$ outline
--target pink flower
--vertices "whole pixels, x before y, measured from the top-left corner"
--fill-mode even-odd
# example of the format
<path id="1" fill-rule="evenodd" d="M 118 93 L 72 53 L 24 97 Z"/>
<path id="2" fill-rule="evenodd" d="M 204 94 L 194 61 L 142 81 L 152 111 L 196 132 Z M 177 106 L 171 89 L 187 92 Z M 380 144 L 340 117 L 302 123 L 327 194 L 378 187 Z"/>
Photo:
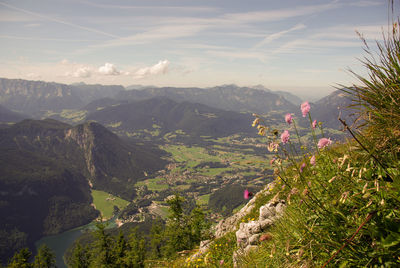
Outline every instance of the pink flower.
<path id="1" fill-rule="evenodd" d="M 281 140 L 283 144 L 285 144 L 289 141 L 290 135 L 288 131 L 289 130 L 285 130 L 281 135 Z"/>
<path id="2" fill-rule="evenodd" d="M 276 159 L 274 158 L 273 157 L 270 161 L 271 166 L 273 163 L 274 165 L 274 163 Z"/>
<path id="3" fill-rule="evenodd" d="M 315 129 L 317 125 L 317 120 L 314 120 L 312 123 L 312 128 Z"/>
<path id="4" fill-rule="evenodd" d="M 333 142 L 330 139 L 326 138 L 321 138 L 318 143 L 318 148 L 321 149 L 331 144 Z"/>
<path id="5" fill-rule="evenodd" d="M 306 166 L 306 163 L 302 163 L 300 167 L 300 172 L 301 174 Z"/>
<path id="6" fill-rule="evenodd" d="M 220 265 L 223 265 L 224 264 L 224 260 L 222 260 L 224 259 L 220 260 Z"/>
<path id="7" fill-rule="evenodd" d="M 244 195 L 244 199 L 249 199 L 250 194 L 248 190 L 246 189 L 245 188 Z"/>
<path id="8" fill-rule="evenodd" d="M 316 163 L 316 159 L 315 155 L 313 155 L 310 160 L 310 163 L 313 167 Z"/>
<path id="9" fill-rule="evenodd" d="M 289 113 L 285 115 L 285 121 L 290 125 L 292 123 L 292 119 L 293 119 L 291 114 Z"/>
<path id="10" fill-rule="evenodd" d="M 305 102 L 301 104 L 301 109 L 303 117 L 307 117 L 305 116 L 309 113 L 310 109 L 310 106 L 308 102 L 308 101 Z"/>

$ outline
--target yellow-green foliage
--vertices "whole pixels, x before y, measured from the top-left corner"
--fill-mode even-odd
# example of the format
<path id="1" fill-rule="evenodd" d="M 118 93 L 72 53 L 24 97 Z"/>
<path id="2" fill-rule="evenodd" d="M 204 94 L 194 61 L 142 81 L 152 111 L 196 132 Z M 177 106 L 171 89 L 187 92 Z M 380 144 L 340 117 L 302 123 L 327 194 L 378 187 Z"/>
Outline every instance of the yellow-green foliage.
<path id="1" fill-rule="evenodd" d="M 210 245 L 209 250 L 205 255 L 198 257 L 194 257 L 193 254 L 197 251 L 191 251 L 189 255 L 178 259 L 172 264 L 176 267 L 193 267 L 197 268 L 202 267 L 233 267 L 233 261 L 232 257 L 233 253 L 236 249 L 236 237 L 234 232 L 231 232 L 220 238 L 214 240 Z"/>
<path id="2" fill-rule="evenodd" d="M 169 185 L 165 183 L 165 179 L 161 178 L 156 178 L 152 179 L 149 179 L 142 181 L 137 182 L 135 185 L 136 187 L 146 185 L 149 190 L 154 191 L 160 191 L 165 190 L 169 188 Z"/>
<path id="3" fill-rule="evenodd" d="M 114 206 L 117 206 L 120 210 L 126 207 L 129 203 L 128 201 L 112 195 L 103 191 L 93 190 L 92 191 L 93 202 L 96 208 L 96 209 L 100 211 L 103 218 L 108 219 L 112 217 L 113 215 L 114 210 Z"/>
<path id="4" fill-rule="evenodd" d="M 73 122 L 79 122 L 84 120 L 86 116 L 87 112 L 88 111 L 82 110 L 76 110 L 64 109 L 60 114 L 61 117 L 71 120 Z"/>
<path id="5" fill-rule="evenodd" d="M 107 125 L 107 127 L 116 128 L 120 126 L 121 126 L 122 122 L 120 120 L 119 122 L 111 123 Z"/>
<path id="6" fill-rule="evenodd" d="M 199 196 L 196 200 L 196 203 L 199 205 L 208 205 L 209 200 L 210 198 L 210 194 L 205 194 L 207 195 L 203 195 Z"/>

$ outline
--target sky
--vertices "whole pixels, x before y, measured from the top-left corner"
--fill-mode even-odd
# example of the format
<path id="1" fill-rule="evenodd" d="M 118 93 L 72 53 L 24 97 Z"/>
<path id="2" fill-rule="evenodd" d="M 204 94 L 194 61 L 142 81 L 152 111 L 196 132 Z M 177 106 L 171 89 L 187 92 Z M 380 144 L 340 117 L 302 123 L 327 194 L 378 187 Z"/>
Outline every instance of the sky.
<path id="1" fill-rule="evenodd" d="M 348 70 L 363 74 L 364 70 L 359 60 L 366 55 L 356 31 L 360 32 L 371 44 L 382 39 L 382 31 L 387 31 L 390 14 L 388 1 L 382 0 L 222 0 L 128 0 L 0 0 L 0 77 L 73 83 L 101 84 L 142 85 L 189 87 L 209 87 L 226 84 L 235 84 L 241 86 L 262 85 L 272 90 L 285 90 L 304 97 L 316 97 L 333 91 L 338 84 L 347 85 L 357 82 Z"/>

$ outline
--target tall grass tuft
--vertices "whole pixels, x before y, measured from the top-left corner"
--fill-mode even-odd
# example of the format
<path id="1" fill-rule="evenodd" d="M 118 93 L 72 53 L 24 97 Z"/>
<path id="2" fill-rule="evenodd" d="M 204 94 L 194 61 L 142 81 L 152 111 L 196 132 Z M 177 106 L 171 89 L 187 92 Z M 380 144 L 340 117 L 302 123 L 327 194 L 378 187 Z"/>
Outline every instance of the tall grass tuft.
<path id="1" fill-rule="evenodd" d="M 364 145 L 368 146 L 372 151 L 379 152 L 380 158 L 388 157 L 396 160 L 400 151 L 400 29 L 399 22 L 394 22 L 387 34 L 383 33 L 383 42 L 376 42 L 377 48 L 376 52 L 370 47 L 365 39 L 360 35 L 364 45 L 364 49 L 367 55 L 361 62 L 368 72 L 368 76 L 364 77 L 351 71 L 362 85 L 355 85 L 344 90 L 351 95 L 355 105 L 352 107 L 356 109 L 360 119 L 357 127 L 363 131 Z"/>
<path id="2" fill-rule="evenodd" d="M 313 142 L 308 144 L 300 137 L 296 125 L 296 120 L 288 113 L 285 118 L 287 124 L 285 131 L 269 130 L 257 115 L 252 126 L 257 126 L 260 135 L 267 137 L 270 151 L 275 154 L 271 164 L 274 168 L 275 186 L 271 194 L 286 201 L 287 207 L 284 215 L 269 231 L 273 239 L 260 244 L 259 249 L 242 258 L 242 266 L 247 267 L 400 267 L 400 93 L 400 30 L 399 23 L 392 23 L 390 33 L 385 35 L 382 43 L 377 42 L 377 55 L 372 50 L 363 38 L 367 55 L 363 62 L 368 72 L 368 77 L 355 74 L 361 83 L 345 90 L 353 98 L 360 120 L 355 130 L 342 121 L 355 139 L 344 144 L 333 144 L 329 138 L 325 137 L 322 125 L 317 126 L 311 116 L 310 105 L 306 102 L 300 107 L 304 118 L 308 115 Z"/>

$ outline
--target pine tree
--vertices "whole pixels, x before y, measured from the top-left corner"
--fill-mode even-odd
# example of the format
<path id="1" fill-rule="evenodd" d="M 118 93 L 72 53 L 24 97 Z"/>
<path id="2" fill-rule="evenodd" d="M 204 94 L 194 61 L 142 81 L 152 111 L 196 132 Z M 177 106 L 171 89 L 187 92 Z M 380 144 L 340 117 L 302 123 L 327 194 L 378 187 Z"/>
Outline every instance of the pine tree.
<path id="1" fill-rule="evenodd" d="M 208 230 L 211 225 L 211 223 L 206 220 L 204 211 L 198 206 L 197 207 L 193 209 L 190 215 L 190 223 L 189 221 L 191 232 L 191 241 L 192 247 L 196 246 L 198 244 L 203 240 L 209 237 L 209 233 L 205 233 L 205 230 Z"/>
<path id="2" fill-rule="evenodd" d="M 111 267 L 114 262 L 112 253 L 113 251 L 113 241 L 110 235 L 106 233 L 106 227 L 103 223 L 99 223 L 95 225 L 97 229 L 94 235 L 96 239 L 94 245 L 94 249 L 92 254 L 91 255 L 91 264 L 95 265 L 95 267 Z"/>
<path id="3" fill-rule="evenodd" d="M 163 223 L 161 219 L 162 218 L 157 218 L 153 223 L 150 232 L 150 256 L 157 259 L 162 257 L 162 248 L 165 243 L 164 232 L 165 232 Z"/>
<path id="4" fill-rule="evenodd" d="M 69 261 L 69 265 L 73 268 L 88 268 L 90 265 L 90 253 L 87 247 L 82 247 L 80 243 L 77 243 L 75 247 L 74 248 L 72 255 Z"/>
<path id="5" fill-rule="evenodd" d="M 14 254 L 7 267 L 10 268 L 31 268 L 33 264 L 29 263 L 29 258 L 30 258 L 32 254 L 28 248 L 23 248 L 18 252 Z"/>
<path id="6" fill-rule="evenodd" d="M 47 245 L 43 244 L 39 249 L 37 254 L 35 257 L 33 265 L 34 268 L 47 268 L 56 267 L 55 264 L 55 255 Z"/>
<path id="7" fill-rule="evenodd" d="M 116 267 L 127 267 L 129 266 L 125 265 L 125 258 L 128 253 L 129 247 L 129 246 L 122 232 L 120 231 L 118 236 L 114 250 L 115 263 Z"/>
<path id="8" fill-rule="evenodd" d="M 138 234 L 137 227 L 133 229 L 132 229 L 131 233 L 129 237 L 129 246 L 130 250 L 128 251 L 127 255 L 124 260 L 125 260 L 125 267 L 140 268 L 144 267 L 144 264 L 146 255 L 146 251 L 145 240 Z"/>

